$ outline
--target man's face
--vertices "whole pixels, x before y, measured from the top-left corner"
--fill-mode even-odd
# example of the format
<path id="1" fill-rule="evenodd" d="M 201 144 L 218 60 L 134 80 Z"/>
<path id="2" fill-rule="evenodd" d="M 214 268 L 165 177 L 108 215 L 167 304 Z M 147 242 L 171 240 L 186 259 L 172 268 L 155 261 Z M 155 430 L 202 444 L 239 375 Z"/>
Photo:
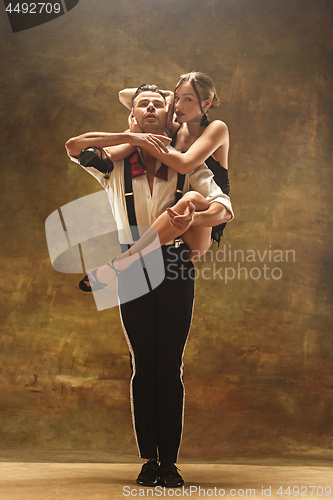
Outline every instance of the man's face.
<path id="1" fill-rule="evenodd" d="M 143 132 L 163 133 L 166 122 L 167 115 L 166 110 L 165 101 L 159 93 L 149 91 L 140 93 L 135 99 L 133 107 L 133 113 L 139 126 Z"/>

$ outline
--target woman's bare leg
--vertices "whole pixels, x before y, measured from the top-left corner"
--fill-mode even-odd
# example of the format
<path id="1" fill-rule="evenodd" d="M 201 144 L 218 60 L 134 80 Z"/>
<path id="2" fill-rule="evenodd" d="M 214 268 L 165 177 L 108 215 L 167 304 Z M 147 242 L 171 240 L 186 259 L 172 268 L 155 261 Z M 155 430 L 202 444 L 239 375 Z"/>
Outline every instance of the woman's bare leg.
<path id="1" fill-rule="evenodd" d="M 182 236 L 183 241 L 186 243 L 189 248 L 190 252 L 190 260 L 196 261 L 203 255 L 204 255 L 211 246 L 212 242 L 211 234 L 212 228 L 210 227 L 190 227 Z"/>
<path id="2" fill-rule="evenodd" d="M 120 271 L 126 269 L 135 261 L 147 254 L 191 230 L 195 230 L 187 238 L 194 250 L 200 247 L 199 242 L 201 236 L 205 236 L 205 243 L 202 247 L 207 248 L 207 242 L 208 228 L 191 228 L 182 230 L 171 225 L 169 215 L 164 211 L 154 222 L 148 230 L 129 250 L 119 255 L 113 262 L 116 269 Z M 189 202 L 193 203 L 196 211 L 205 211 L 210 205 L 203 196 L 196 192 L 188 192 L 171 208 L 182 216 L 188 206 Z M 97 269 L 97 279 L 102 283 L 109 283 L 114 280 L 116 276 L 114 271 L 110 266 L 106 265 Z"/>

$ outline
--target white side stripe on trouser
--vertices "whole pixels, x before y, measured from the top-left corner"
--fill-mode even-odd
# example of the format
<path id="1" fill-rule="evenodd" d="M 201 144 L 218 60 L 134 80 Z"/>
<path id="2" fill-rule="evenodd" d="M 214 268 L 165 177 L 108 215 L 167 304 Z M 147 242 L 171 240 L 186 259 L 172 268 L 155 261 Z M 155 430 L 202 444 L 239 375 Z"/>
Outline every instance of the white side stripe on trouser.
<path id="1" fill-rule="evenodd" d="M 136 371 L 135 357 L 133 349 L 122 318 L 121 309 L 119 305 L 119 312 L 122 326 L 125 338 L 131 355 L 132 367 L 132 374 L 130 382 L 130 400 L 131 408 L 132 422 L 136 443 L 138 450 L 138 454 L 139 458 L 142 458 L 137 435 L 135 423 L 135 411 L 133 393 L 133 381 Z M 194 300 L 193 300 L 191 316 L 190 324 L 188 330 L 186 341 L 183 349 L 181 358 L 182 362 L 180 368 L 180 380 L 182 384 L 183 388 L 182 422 L 181 432 L 179 444 L 176 456 L 178 461 L 178 456 L 182 440 L 184 424 L 185 397 L 185 387 L 183 381 L 183 370 L 184 366 L 183 359 L 188 339 L 190 329 L 192 324 L 194 307 Z"/>
<path id="2" fill-rule="evenodd" d="M 136 368 L 134 352 L 123 321 L 120 305 L 119 306 L 119 312 L 122 326 L 125 338 L 126 339 L 131 356 L 132 368 L 132 374 L 130 382 L 130 403 L 131 407 L 132 423 L 134 432 L 136 443 L 138 450 L 138 454 L 139 458 L 143 458 L 141 456 L 141 452 L 139 446 L 136 430 L 135 421 L 134 401 L 133 396 L 133 380 L 136 372 Z"/>

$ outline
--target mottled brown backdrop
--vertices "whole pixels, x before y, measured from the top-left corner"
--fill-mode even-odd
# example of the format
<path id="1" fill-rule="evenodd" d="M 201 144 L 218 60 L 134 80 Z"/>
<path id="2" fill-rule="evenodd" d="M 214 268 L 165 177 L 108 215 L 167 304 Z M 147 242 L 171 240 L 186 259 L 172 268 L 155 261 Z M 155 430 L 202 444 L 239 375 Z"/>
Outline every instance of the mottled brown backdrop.
<path id="1" fill-rule="evenodd" d="M 279 460 L 323 461 L 332 457 L 333 422 L 332 327 L 332 217 L 330 212 L 332 181 L 332 2 L 324 0 L 82 0 L 71 12 L 49 23 L 14 35 L 1 5 L 1 225 L 1 308 L 0 459 L 40 459 L 133 460 L 136 454 L 129 407 L 129 359 L 116 308 L 97 313 L 92 297 L 77 290 L 78 275 L 62 274 L 51 269 L 43 226 L 49 214 L 70 201 L 99 190 L 97 182 L 66 158 L 64 143 L 70 137 L 89 130 L 120 131 L 127 127 L 127 112 L 117 99 L 119 89 L 149 81 L 171 90 L 180 74 L 194 69 L 208 73 L 214 80 L 224 104 L 210 115 L 227 121 L 231 138 L 230 168 L 231 192 L 236 218 L 227 228 L 220 250 L 199 265 L 194 319 L 185 358 L 186 410 L 181 459 L 194 461 Z"/>

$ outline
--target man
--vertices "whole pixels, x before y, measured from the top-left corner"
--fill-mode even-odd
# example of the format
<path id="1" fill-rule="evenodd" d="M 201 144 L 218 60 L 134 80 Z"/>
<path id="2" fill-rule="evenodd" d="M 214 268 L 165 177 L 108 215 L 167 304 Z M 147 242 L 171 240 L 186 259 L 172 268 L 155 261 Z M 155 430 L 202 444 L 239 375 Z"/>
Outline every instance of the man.
<path id="1" fill-rule="evenodd" d="M 146 294 L 129 302 L 122 303 L 122 298 L 133 279 L 133 266 L 121 272 L 118 281 L 121 317 L 130 352 L 132 372 L 131 385 L 131 400 L 133 424 L 140 457 L 145 461 L 137 480 L 138 484 L 148 486 L 159 484 L 170 487 L 182 486 L 184 482 L 175 466 L 181 441 L 183 422 L 184 388 L 182 380 L 183 354 L 191 322 L 194 293 L 193 265 L 189 259 L 189 252 L 186 244 L 176 245 L 173 240 L 162 247 L 165 270 L 165 279 L 160 285 Z M 144 134 L 130 134 L 89 133 L 70 139 L 65 145 L 70 156 L 77 157 L 81 151 L 89 146 L 104 148 L 114 161 L 114 170 L 106 175 L 91 166 L 86 169 L 96 177 L 108 193 L 118 229 L 131 225 L 133 213 L 138 226 L 151 226 L 155 219 L 174 204 L 176 191 L 198 190 L 210 203 L 209 208 L 203 212 L 195 213 L 192 207 L 188 209 L 181 221 L 185 229 L 191 225 L 210 227 L 231 220 L 233 216 L 229 199 L 212 180 L 213 174 L 203 165 L 183 178 L 183 186 L 179 189 L 179 178 L 178 173 L 165 167 L 145 150 L 145 146 L 165 151 L 163 134 L 167 117 L 165 98 L 156 86 L 140 86 L 133 98 L 133 115 Z M 136 151 L 124 160 L 118 160 L 123 151 L 118 151 L 117 145 L 125 143 L 141 147 L 141 157 Z M 131 192 L 123 192 L 129 170 L 131 170 Z M 126 200 L 133 195 L 134 207 L 130 208 Z M 119 242 L 127 249 L 125 240 Z"/>

